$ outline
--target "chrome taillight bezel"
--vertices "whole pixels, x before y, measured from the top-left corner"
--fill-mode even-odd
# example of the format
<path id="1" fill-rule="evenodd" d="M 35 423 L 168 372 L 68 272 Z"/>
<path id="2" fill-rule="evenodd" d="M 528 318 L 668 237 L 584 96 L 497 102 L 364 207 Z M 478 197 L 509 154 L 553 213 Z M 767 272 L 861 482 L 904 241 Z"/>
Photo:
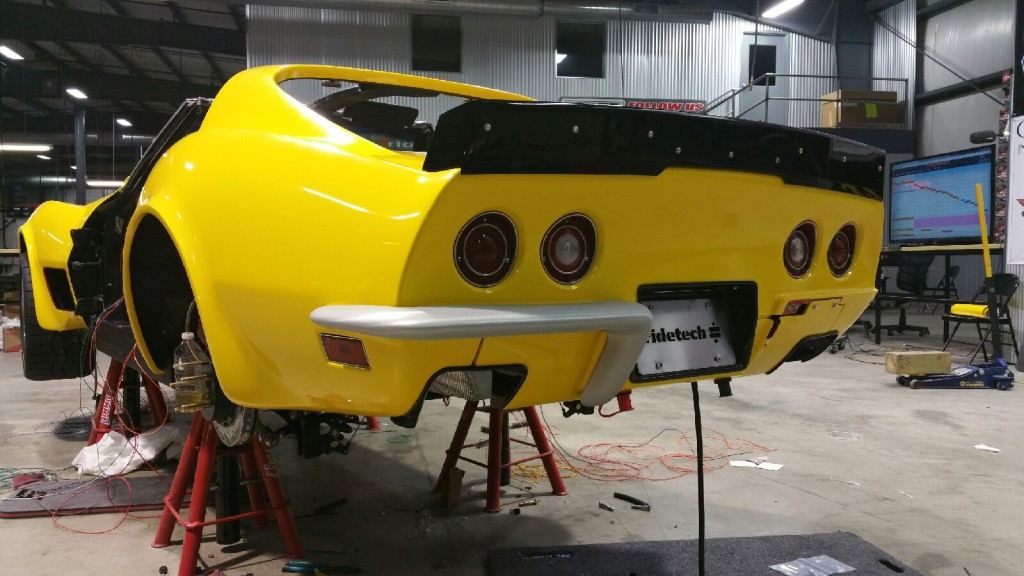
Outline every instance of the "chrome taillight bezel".
<path id="1" fill-rule="evenodd" d="M 826 254 L 827 259 L 831 273 L 837 277 L 841 277 L 847 273 L 851 266 L 855 255 L 857 230 L 853 223 L 847 223 L 840 228 L 833 237 L 829 244 Z M 847 243 L 845 262 L 836 262 L 833 253 L 833 247 L 838 242 L 845 242 Z"/>
<path id="2" fill-rule="evenodd" d="M 597 248 L 597 234 L 596 227 L 592 219 L 581 213 L 571 213 L 561 217 L 550 226 L 543 237 L 540 247 L 540 259 L 546 274 L 554 281 L 559 284 L 568 285 L 574 284 L 582 280 L 592 268 Z M 571 234 L 580 246 L 580 258 L 576 261 L 566 265 L 562 265 L 556 256 L 558 240 L 564 237 L 565 233 Z"/>
<path id="3" fill-rule="evenodd" d="M 453 260 L 457 271 L 466 282 L 474 286 L 484 288 L 495 286 L 505 279 L 513 268 L 518 248 L 518 234 L 514 223 L 508 215 L 497 211 L 489 211 L 476 215 L 464 225 L 457 236 L 453 248 Z M 486 234 L 488 231 L 495 235 L 504 244 L 503 253 L 496 267 L 486 268 L 478 262 L 473 262 L 473 257 L 467 250 L 470 241 L 474 239 L 474 234 Z"/>
<path id="4" fill-rule="evenodd" d="M 816 245 L 817 231 L 817 227 L 813 222 L 808 220 L 801 223 L 790 232 L 783 246 L 783 253 L 782 255 L 784 267 L 789 275 L 794 278 L 802 278 L 807 275 L 813 262 Z M 793 241 L 799 241 L 803 239 L 806 257 L 802 263 L 792 261 L 790 251 L 790 246 Z"/>

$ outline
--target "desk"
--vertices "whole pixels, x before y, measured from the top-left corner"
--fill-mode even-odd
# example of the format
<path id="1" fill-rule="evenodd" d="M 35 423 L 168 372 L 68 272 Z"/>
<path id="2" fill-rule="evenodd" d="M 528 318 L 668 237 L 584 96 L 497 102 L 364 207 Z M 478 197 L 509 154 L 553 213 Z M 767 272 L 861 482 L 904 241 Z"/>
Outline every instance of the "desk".
<path id="1" fill-rule="evenodd" d="M 887 247 L 883 248 L 882 255 L 904 253 L 922 253 L 944 256 L 944 273 L 948 273 L 951 263 L 950 258 L 955 255 L 979 255 L 984 253 L 984 246 L 980 244 L 933 246 L 909 246 Z M 876 328 L 881 325 L 881 302 L 885 301 L 910 303 L 917 302 L 943 304 L 946 312 L 948 312 L 948 306 L 958 301 L 949 298 L 949 291 L 947 287 L 942 297 L 934 297 L 902 293 L 878 293 L 875 298 L 875 344 L 881 344 L 881 331 Z M 990 253 L 1002 253 L 1004 244 L 989 244 Z M 943 321 L 943 342 L 949 339 L 949 322 Z"/>

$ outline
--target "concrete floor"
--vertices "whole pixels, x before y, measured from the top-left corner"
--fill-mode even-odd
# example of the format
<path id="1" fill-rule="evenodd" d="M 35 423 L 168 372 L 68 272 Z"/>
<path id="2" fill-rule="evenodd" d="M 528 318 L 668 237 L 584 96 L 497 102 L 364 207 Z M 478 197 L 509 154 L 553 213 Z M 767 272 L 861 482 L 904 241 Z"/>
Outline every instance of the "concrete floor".
<path id="1" fill-rule="evenodd" d="M 912 390 L 898 386 L 881 365 L 883 353 L 906 343 L 916 347 L 938 347 L 941 336 L 886 338 L 879 349 L 855 328 L 848 349 L 804 364 L 788 364 L 772 375 L 736 380 L 732 398 L 719 398 L 712 384 L 702 386 L 702 410 L 709 452 L 726 449 L 716 433 L 734 443 L 732 453 L 746 452 L 742 439 L 770 448 L 770 461 L 786 465 L 778 471 L 725 467 L 706 474 L 708 537 L 802 534 L 842 530 L 853 532 L 927 575 L 945 576 L 1021 574 L 1024 557 L 1020 542 L 1024 494 L 1024 448 L 1020 426 L 1024 412 L 1024 383 L 1015 391 Z M 358 433 L 350 453 L 304 461 L 294 456 L 294 440 L 286 439 L 275 449 L 303 540 L 312 559 L 360 567 L 364 574 L 486 574 L 486 550 L 504 547 L 696 538 L 696 475 L 673 480 L 605 482 L 579 477 L 565 479 L 570 496 L 551 496 L 545 486 L 515 479 L 503 502 L 536 496 L 539 504 L 493 514 L 483 512 L 483 470 L 467 465 L 462 501 L 451 510 L 443 509 L 431 489 L 461 409 L 461 400 L 449 406 L 430 401 L 416 431 L 387 426 L 380 433 Z M 56 527 L 49 518 L 0 520 L 0 565 L 3 573 L 98 574 L 156 574 L 164 564 L 175 574 L 180 547 L 150 548 L 156 520 L 132 516 L 106 535 L 82 535 Z M 68 466 L 85 439 L 54 435 L 58 423 L 89 400 L 75 381 L 36 383 L 21 379 L 18 354 L 0 356 L 0 468 L 61 468 Z M 640 390 L 633 397 L 634 411 L 610 419 L 594 416 L 563 419 L 555 405 L 542 409 L 560 444 L 573 454 L 586 444 L 644 442 L 665 429 L 692 430 L 692 402 L 688 384 Z M 201 549 L 202 561 L 233 575 L 280 575 L 284 551 L 274 529 L 243 529 L 244 542 L 224 548 L 209 539 Z M 120 513 L 63 518 L 63 525 L 86 531 L 104 531 L 123 521 Z M 617 490 L 652 502 L 652 512 L 636 511 L 611 498 Z M 689 451 L 676 445 L 680 433 L 671 430 L 654 441 L 672 452 Z M 326 514 L 310 515 L 314 505 L 344 497 L 348 501 Z M 1002 449 L 1000 454 L 973 449 L 979 442 Z M 617 505 L 614 513 L 597 508 L 599 499 Z M 479 417 L 470 439 L 481 438 Z"/>

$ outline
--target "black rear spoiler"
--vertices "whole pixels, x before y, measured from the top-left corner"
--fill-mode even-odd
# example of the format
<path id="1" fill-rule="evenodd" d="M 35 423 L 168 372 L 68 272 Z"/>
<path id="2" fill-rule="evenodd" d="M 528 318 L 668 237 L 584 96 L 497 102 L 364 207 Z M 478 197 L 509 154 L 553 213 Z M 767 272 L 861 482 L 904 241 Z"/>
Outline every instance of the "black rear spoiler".
<path id="1" fill-rule="evenodd" d="M 460 168 L 463 174 L 591 174 L 656 176 L 669 167 L 703 168 L 777 175 L 788 183 L 840 191 L 882 200 L 885 153 L 880 149 L 815 131 L 717 117 L 594 105 L 473 100 L 450 110 L 440 117 L 424 163 L 425 172 Z"/>

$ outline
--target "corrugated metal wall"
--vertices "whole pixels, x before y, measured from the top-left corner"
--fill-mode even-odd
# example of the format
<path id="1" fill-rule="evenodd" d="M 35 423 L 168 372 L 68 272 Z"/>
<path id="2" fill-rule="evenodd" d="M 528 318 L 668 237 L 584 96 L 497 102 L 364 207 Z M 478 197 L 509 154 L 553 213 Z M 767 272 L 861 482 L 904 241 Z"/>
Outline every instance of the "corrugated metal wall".
<path id="1" fill-rule="evenodd" d="M 970 78 L 1011 67 L 1013 59 L 1014 0 L 973 0 L 973 1 L 930 18 L 923 26 L 923 48 L 937 59 L 966 78 Z M 921 89 L 927 91 L 957 83 L 961 80 L 928 58 L 922 60 Z"/>
<path id="2" fill-rule="evenodd" d="M 790 97 L 796 99 L 790 102 L 789 125 L 803 127 L 821 127 L 821 96 L 838 89 L 838 82 L 834 79 L 792 77 L 790 84 Z M 837 72 L 835 49 L 832 44 L 796 34 L 790 34 L 790 73 L 817 76 L 835 76 Z"/>
<path id="3" fill-rule="evenodd" d="M 878 14 L 878 19 L 886 25 L 875 23 L 872 65 L 873 76 L 883 78 L 904 78 L 908 80 L 906 84 L 894 81 L 875 81 L 873 86 L 874 90 L 888 90 L 897 92 L 898 97 L 907 101 L 907 118 L 914 119 L 914 103 L 913 98 L 916 82 L 916 71 L 917 53 L 912 45 L 900 38 L 900 36 L 916 44 L 917 32 L 916 5 L 915 0 L 905 0 L 900 3 L 885 10 Z M 895 30 L 898 34 L 892 32 L 888 28 Z"/>
<path id="4" fill-rule="evenodd" d="M 410 68 L 410 15 L 397 12 L 376 12 L 249 5 L 248 66 L 297 62 L 330 64 L 413 73 L 507 90 L 547 101 L 576 96 L 675 98 L 710 100 L 741 84 L 741 41 L 744 31 L 753 31 L 755 23 L 729 15 L 715 14 L 711 24 L 632 21 L 608 21 L 604 79 L 560 78 L 555 75 L 554 48 L 556 20 L 565 18 L 545 17 L 533 19 L 498 16 L 462 15 L 463 57 L 461 73 L 413 72 Z M 835 52 L 831 44 L 791 34 L 790 69 L 794 73 L 835 74 Z M 793 102 L 792 107 L 807 126 L 819 125 L 820 104 Z M 300 87 L 288 87 L 289 92 L 305 102 L 321 95 L 323 90 L 312 82 Z M 834 88 L 819 82 L 802 81 L 799 94 L 815 97 Z M 432 121 L 449 105 L 439 102 L 425 105 L 421 101 L 422 119 Z"/>

